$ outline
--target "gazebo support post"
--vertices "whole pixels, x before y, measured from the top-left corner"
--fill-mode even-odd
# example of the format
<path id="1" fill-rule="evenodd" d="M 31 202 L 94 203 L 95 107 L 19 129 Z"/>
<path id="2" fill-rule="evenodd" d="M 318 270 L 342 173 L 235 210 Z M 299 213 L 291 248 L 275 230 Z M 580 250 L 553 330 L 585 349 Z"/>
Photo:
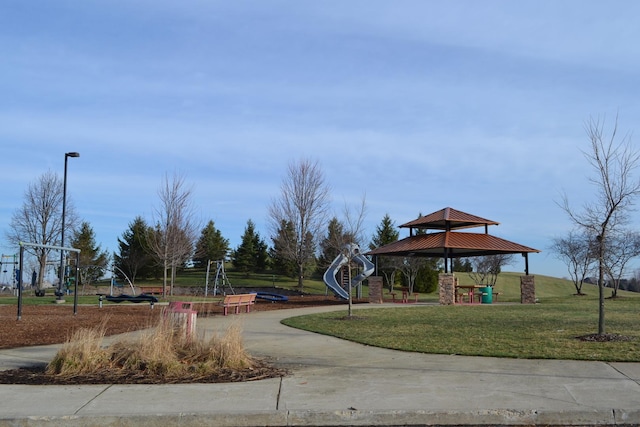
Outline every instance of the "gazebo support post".
<path id="1" fill-rule="evenodd" d="M 442 305 L 453 305 L 456 303 L 455 298 L 455 278 L 453 274 L 445 273 L 441 273 L 438 278 L 439 284 L 439 303 Z"/>
<path id="2" fill-rule="evenodd" d="M 521 300 L 521 304 L 536 304 L 535 287 L 535 276 L 529 275 L 520 276 Z"/>

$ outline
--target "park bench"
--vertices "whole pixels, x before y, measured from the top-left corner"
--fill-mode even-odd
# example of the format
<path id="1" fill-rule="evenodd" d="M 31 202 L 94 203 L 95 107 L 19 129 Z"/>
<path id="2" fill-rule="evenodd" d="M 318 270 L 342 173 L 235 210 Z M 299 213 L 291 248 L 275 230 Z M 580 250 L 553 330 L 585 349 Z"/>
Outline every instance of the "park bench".
<path id="1" fill-rule="evenodd" d="M 140 292 L 149 295 L 162 295 L 163 293 L 163 287 L 152 287 L 147 286 L 143 287 L 140 287 Z"/>
<path id="2" fill-rule="evenodd" d="M 256 296 L 255 292 L 250 294 L 226 295 L 222 303 L 224 313 L 225 317 L 228 313 L 229 308 L 234 308 L 234 313 L 238 314 L 241 306 L 246 307 L 246 312 L 249 313 L 251 305 L 255 303 Z"/>

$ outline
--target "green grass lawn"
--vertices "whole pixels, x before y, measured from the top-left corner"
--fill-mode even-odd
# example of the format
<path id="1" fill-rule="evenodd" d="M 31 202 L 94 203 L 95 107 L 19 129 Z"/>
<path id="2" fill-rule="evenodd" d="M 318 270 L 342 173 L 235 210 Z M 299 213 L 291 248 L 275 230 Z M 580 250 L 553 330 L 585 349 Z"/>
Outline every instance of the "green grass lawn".
<path id="1" fill-rule="evenodd" d="M 640 294 L 620 292 L 621 297 L 614 300 L 607 300 L 605 306 L 606 332 L 631 337 L 633 341 L 596 342 L 580 341 L 577 337 L 597 332 L 598 316 L 598 293 L 595 285 L 584 288 L 587 296 L 574 296 L 575 290 L 570 282 L 560 279 L 536 277 L 536 293 L 540 303 L 533 305 L 523 305 L 518 303 L 465 306 L 449 306 L 431 305 L 355 310 L 352 319 L 346 319 L 347 310 L 328 313 L 290 318 L 283 321 L 286 325 L 374 346 L 415 352 L 520 358 L 596 360 L 609 361 L 640 361 Z M 501 292 L 500 301 L 519 301 L 519 273 L 505 273 L 495 288 Z M 430 295 L 420 299 L 436 302 L 437 296 Z"/>

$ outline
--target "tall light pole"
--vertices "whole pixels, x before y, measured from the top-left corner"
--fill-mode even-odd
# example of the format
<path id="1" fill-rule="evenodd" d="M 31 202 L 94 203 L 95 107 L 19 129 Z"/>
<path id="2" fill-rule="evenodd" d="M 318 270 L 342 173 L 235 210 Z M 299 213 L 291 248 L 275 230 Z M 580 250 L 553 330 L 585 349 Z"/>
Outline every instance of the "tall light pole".
<path id="1" fill-rule="evenodd" d="M 67 161 L 69 157 L 78 157 L 81 155 L 77 152 L 66 152 L 65 155 L 64 169 L 63 188 L 62 210 L 61 225 L 61 241 L 60 246 L 64 249 L 65 227 L 66 201 L 67 175 Z M 65 271 L 64 258 L 64 250 L 60 250 L 60 273 L 57 296 L 57 300 L 61 300 L 63 293 L 62 288 L 64 280 Z"/>

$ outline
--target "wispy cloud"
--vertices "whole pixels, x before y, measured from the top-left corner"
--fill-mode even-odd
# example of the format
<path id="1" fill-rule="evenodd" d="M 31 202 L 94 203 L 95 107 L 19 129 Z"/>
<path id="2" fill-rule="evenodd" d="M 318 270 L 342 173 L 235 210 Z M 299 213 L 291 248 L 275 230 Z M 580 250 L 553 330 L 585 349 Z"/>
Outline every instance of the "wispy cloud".
<path id="1" fill-rule="evenodd" d="M 81 158 L 69 160 L 69 191 L 81 215 L 90 222 L 103 246 L 115 251 L 117 239 L 138 214 L 150 219 L 163 173 L 181 169 L 194 185 L 194 198 L 204 222 L 211 218 L 235 246 L 249 218 L 266 238 L 267 203 L 276 196 L 287 162 L 300 157 L 319 159 L 330 183 L 338 217 L 345 202 L 358 201 L 366 192 L 369 235 L 387 212 L 399 224 L 449 205 L 502 223 L 493 233 L 544 250 L 553 236 L 567 232 L 571 225 L 556 204 L 564 190 L 579 207 L 593 195 L 586 178 L 589 171 L 580 151 L 587 142 L 582 124 L 592 115 L 620 113 L 620 129 L 632 131 L 638 121 L 639 29 L 634 20 L 640 9 L 635 3 L 468 1 L 358 1 L 321 3 L 284 1 L 203 2 L 194 0 L 91 3 L 61 2 L 43 4 L 36 10 L 17 3 L 7 6 L 0 17 L 0 45 L 5 66 L 0 69 L 0 129 L 3 196 L 0 202 L 0 228 L 6 229 L 27 185 L 46 170 L 62 171 L 65 151 L 80 151 Z M 532 271 L 563 275 L 565 269 L 547 255 L 532 258 Z"/>

